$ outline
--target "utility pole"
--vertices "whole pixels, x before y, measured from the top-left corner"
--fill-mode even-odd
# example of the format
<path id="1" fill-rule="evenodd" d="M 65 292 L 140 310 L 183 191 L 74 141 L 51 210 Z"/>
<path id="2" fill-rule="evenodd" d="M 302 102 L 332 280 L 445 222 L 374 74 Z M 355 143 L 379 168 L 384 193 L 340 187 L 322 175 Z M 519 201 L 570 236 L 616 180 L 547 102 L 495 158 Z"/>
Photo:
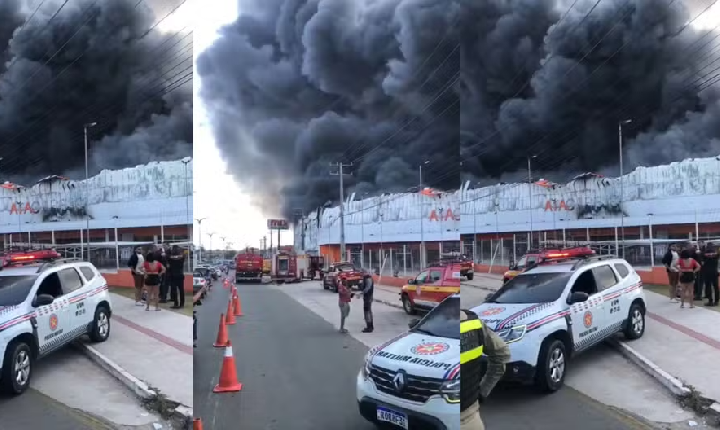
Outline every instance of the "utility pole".
<path id="1" fill-rule="evenodd" d="M 85 209 L 86 213 L 85 215 L 86 221 L 87 250 L 88 262 L 90 258 L 90 247 L 89 210 L 89 190 L 90 192 L 89 184 L 88 141 L 88 129 L 93 127 L 97 125 L 96 121 L 84 125 L 84 141 L 85 163 L 85 183 L 86 189 L 85 194 L 86 200 L 85 198 L 86 205 Z"/>
<path id="2" fill-rule="evenodd" d="M 199 226 L 199 236 L 198 255 L 198 261 L 199 263 L 202 259 L 202 221 L 203 221 L 207 219 L 207 217 L 203 217 L 205 218 L 201 218 L 195 219 Z"/>
<path id="3" fill-rule="evenodd" d="M 188 186 L 188 164 L 193 160 L 189 156 L 181 160 L 184 165 L 185 180 L 185 184 L 184 189 L 186 196 L 186 219 L 187 227 L 188 247 L 188 251 L 190 251 L 192 243 L 192 222 L 190 214 L 190 209 L 189 200 L 190 194 Z M 187 272 L 190 273 L 192 272 L 191 267 L 190 256 L 190 252 L 188 252 L 187 265 Z"/>
<path id="4" fill-rule="evenodd" d="M 423 165 L 429 164 L 429 160 L 425 160 L 419 167 L 419 187 L 420 209 L 420 262 L 421 268 L 425 269 L 425 261 L 426 257 L 424 237 L 424 221 L 425 217 L 424 206 L 424 197 L 423 193 L 424 185 L 423 187 L 422 169 Z"/>
<path id="5" fill-rule="evenodd" d="M 623 207 L 624 197 L 624 181 L 623 174 L 624 176 L 623 155 L 623 130 L 622 128 L 623 124 L 627 124 L 632 122 L 632 119 L 628 119 L 618 123 L 619 153 L 619 165 L 620 197 L 621 221 L 621 255 L 624 259 L 625 255 L 625 250 L 624 241 L 625 237 L 624 224 L 624 211 Z"/>
<path id="6" fill-rule="evenodd" d="M 340 249 L 341 261 L 346 261 L 346 254 L 345 231 L 344 224 L 344 195 L 343 168 L 347 167 L 348 168 L 352 167 L 352 163 L 348 164 L 343 164 L 341 161 L 336 163 L 331 163 L 329 167 L 338 169 L 336 172 L 331 170 L 330 175 L 339 177 L 340 212 Z"/>
<path id="7" fill-rule="evenodd" d="M 528 178 L 529 194 L 530 202 L 529 200 L 530 216 L 529 220 L 530 222 L 530 233 L 528 246 L 528 250 L 532 248 L 533 242 L 533 199 L 533 192 L 532 194 L 533 186 L 532 175 L 531 160 L 537 157 L 536 155 L 531 155 L 527 157 Z"/>

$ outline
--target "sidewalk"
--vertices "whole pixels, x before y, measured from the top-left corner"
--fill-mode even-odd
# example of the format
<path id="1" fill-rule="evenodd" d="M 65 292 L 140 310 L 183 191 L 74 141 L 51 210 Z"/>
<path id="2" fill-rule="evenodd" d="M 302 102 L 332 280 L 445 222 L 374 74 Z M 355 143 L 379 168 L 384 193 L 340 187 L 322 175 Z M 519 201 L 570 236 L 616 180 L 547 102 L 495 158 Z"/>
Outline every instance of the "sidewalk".
<path id="1" fill-rule="evenodd" d="M 647 309 L 646 318 L 646 331 L 642 338 L 631 342 L 621 341 L 615 344 L 619 352 L 659 382 L 677 397 L 686 399 L 683 403 L 694 409 L 703 411 L 707 409 L 718 419 L 720 415 L 720 365 L 720 312 L 698 306 L 693 309 L 680 309 L 679 303 L 672 302 L 665 296 L 645 289 Z M 473 306 L 481 303 L 488 291 L 497 289 L 501 286 L 502 276 L 491 274 L 476 274 L 476 278 L 472 281 L 463 282 L 461 296 L 470 296 Z"/>
<path id="2" fill-rule="evenodd" d="M 192 417 L 193 395 L 193 377 L 192 318 L 181 314 L 165 310 L 159 312 L 145 311 L 143 307 L 136 307 L 134 301 L 116 294 L 111 294 L 113 310 L 110 338 L 106 342 L 98 344 L 81 344 L 83 350 L 90 358 L 116 378 L 126 385 L 140 397 L 149 403 L 155 403 L 155 407 L 162 413 L 172 408 L 183 417 Z"/>

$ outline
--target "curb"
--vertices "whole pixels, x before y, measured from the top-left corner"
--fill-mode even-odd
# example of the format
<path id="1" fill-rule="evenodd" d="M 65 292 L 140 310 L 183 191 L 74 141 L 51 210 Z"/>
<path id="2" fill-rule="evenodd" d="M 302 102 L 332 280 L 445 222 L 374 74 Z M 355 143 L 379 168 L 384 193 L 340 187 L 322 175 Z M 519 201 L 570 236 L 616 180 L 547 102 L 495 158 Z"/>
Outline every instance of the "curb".
<path id="1" fill-rule="evenodd" d="M 80 350 L 93 362 L 125 386 L 131 391 L 145 404 L 161 397 L 160 393 L 141 380 L 131 374 L 108 357 L 101 353 L 91 345 L 79 341 L 74 344 Z M 192 408 L 183 406 L 178 402 L 171 399 L 167 399 L 171 402 L 177 405 L 174 409 L 172 417 L 186 423 L 186 426 L 193 422 L 193 412 Z"/>
<path id="2" fill-rule="evenodd" d="M 716 426 L 720 425 L 720 403 L 714 400 L 705 398 L 691 387 L 687 385 L 661 368 L 645 356 L 637 351 L 626 343 L 613 339 L 609 343 L 622 355 L 662 385 L 675 397 L 682 402 L 682 401 L 694 396 L 699 400 L 689 405 L 696 413 L 707 416 L 713 420 Z"/>

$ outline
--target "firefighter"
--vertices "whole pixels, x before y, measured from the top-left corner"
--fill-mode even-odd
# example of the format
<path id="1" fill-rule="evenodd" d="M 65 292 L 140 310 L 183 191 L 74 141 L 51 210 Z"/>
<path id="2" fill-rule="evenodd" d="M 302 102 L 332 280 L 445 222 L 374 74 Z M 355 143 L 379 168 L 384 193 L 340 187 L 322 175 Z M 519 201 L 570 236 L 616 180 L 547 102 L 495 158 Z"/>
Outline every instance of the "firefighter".
<path id="1" fill-rule="evenodd" d="M 504 376 L 505 366 L 510 361 L 510 350 L 506 343 L 494 332 L 483 325 L 477 314 L 467 310 L 461 310 L 460 315 L 461 371 L 460 420 L 461 430 L 484 430 L 484 425 L 480 415 L 479 406 L 490 393 L 499 380 Z M 488 365 L 484 376 L 482 370 L 481 356 L 486 356 Z"/>

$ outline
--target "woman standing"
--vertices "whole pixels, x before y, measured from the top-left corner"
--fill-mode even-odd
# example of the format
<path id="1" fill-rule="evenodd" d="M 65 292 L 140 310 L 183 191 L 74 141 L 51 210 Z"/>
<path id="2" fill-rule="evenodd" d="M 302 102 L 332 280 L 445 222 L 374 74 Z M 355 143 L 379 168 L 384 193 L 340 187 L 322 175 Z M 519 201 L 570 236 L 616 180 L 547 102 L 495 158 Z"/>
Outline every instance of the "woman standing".
<path id="1" fill-rule="evenodd" d="M 669 291 L 669 296 L 672 302 L 679 298 L 678 283 L 679 273 L 676 266 L 679 259 L 679 255 L 675 244 L 669 246 L 667 251 L 662 261 L 666 268 L 668 277 Z"/>
<path id="2" fill-rule="evenodd" d="M 685 248 L 680 254 L 680 258 L 676 264 L 679 274 L 679 281 L 681 288 L 681 308 L 685 308 L 685 300 L 689 301 L 690 308 L 694 308 L 694 286 L 695 276 L 702 266 L 694 259 L 691 251 Z"/>
<path id="3" fill-rule="evenodd" d="M 145 286 L 148 291 L 148 298 L 146 302 L 146 311 L 149 311 L 151 303 L 154 303 L 155 311 L 160 311 L 159 304 L 159 288 L 161 280 L 161 276 L 165 273 L 165 268 L 161 263 L 157 261 L 156 254 L 151 252 L 148 255 L 144 266 L 145 276 L 144 280 Z"/>

